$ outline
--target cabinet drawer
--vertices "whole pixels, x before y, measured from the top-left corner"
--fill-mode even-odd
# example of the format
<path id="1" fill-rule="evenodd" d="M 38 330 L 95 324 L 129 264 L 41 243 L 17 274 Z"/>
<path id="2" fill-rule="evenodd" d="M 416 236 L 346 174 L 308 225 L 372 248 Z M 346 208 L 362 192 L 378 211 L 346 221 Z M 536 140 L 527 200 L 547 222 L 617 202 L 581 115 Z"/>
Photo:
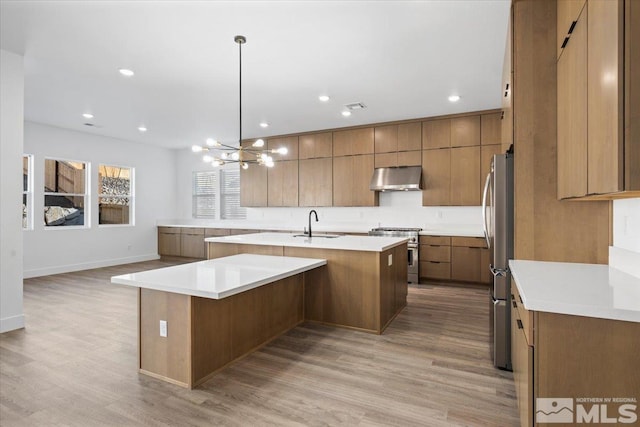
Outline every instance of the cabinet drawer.
<path id="1" fill-rule="evenodd" d="M 166 227 L 162 226 L 157 228 L 159 233 L 170 234 L 180 234 L 181 232 L 181 228 L 179 227 Z"/>
<path id="2" fill-rule="evenodd" d="M 228 229 L 208 228 L 206 229 L 205 230 L 205 237 L 226 236 L 230 235 L 230 230 Z"/>
<path id="3" fill-rule="evenodd" d="M 429 279 L 450 279 L 451 275 L 450 262 L 445 262 L 420 261 L 420 276 Z"/>
<path id="4" fill-rule="evenodd" d="M 432 245 L 447 246 L 451 246 L 451 237 L 445 236 L 434 236 L 421 235 L 419 238 L 420 244 Z"/>
<path id="5" fill-rule="evenodd" d="M 486 242 L 484 238 L 468 237 L 451 237 L 451 245 L 461 247 L 471 247 L 486 248 Z"/>
<path id="6" fill-rule="evenodd" d="M 519 293 L 513 277 L 514 282 L 511 286 L 511 291 L 512 307 L 516 309 L 518 320 L 521 321 L 523 331 L 528 345 L 534 346 L 534 320 L 533 313 L 525 308 L 523 304 L 522 299 Z"/>
<path id="7" fill-rule="evenodd" d="M 204 228 L 199 228 L 183 227 L 181 230 L 181 234 L 185 235 L 189 235 L 204 236 Z"/>
<path id="8" fill-rule="evenodd" d="M 444 262 L 450 262 L 451 260 L 450 246 L 439 246 L 425 245 L 421 245 L 420 250 L 421 248 L 421 260 L 427 261 Z"/>

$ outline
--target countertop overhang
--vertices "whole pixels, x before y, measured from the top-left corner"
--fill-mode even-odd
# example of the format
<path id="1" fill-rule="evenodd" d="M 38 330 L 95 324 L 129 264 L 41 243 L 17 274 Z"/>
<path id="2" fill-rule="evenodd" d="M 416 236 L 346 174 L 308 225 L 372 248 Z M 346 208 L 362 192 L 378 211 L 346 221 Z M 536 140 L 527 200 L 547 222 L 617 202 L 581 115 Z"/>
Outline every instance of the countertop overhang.
<path id="1" fill-rule="evenodd" d="M 319 237 L 295 237 L 295 234 L 279 233 L 256 233 L 252 234 L 247 234 L 204 238 L 205 242 L 210 243 L 225 243 L 276 246 L 308 248 L 376 252 L 382 252 L 401 244 L 408 242 L 408 238 L 400 238 L 377 236 L 354 236 L 344 235 L 333 238 Z"/>
<path id="2" fill-rule="evenodd" d="M 326 265 L 327 261 L 323 259 L 243 254 L 163 268 L 111 277 L 111 283 L 142 288 L 214 299 L 220 299 L 252 289 Z"/>
<path id="3" fill-rule="evenodd" d="M 529 310 L 634 322 L 640 322 L 640 279 L 607 265 L 517 260 L 510 260 L 509 266 L 525 308 Z"/>

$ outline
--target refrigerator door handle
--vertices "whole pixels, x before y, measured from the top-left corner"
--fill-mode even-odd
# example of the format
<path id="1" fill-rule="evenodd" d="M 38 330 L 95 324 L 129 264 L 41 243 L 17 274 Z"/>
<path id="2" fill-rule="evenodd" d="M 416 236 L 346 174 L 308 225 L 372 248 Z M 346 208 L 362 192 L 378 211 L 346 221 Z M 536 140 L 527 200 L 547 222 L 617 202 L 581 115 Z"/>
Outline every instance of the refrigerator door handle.
<path id="1" fill-rule="evenodd" d="M 490 265 L 490 270 L 494 277 L 502 276 L 502 277 L 506 276 L 509 271 L 509 269 L 508 268 L 504 269 L 496 268 L 492 265 Z"/>
<path id="2" fill-rule="evenodd" d="M 482 207 L 483 230 L 484 234 L 487 244 L 487 248 L 491 248 L 490 240 L 489 235 L 487 223 L 487 216 L 486 212 L 487 206 L 487 196 L 489 191 L 489 187 L 490 183 L 491 173 L 489 173 L 486 178 L 483 192 Z"/>

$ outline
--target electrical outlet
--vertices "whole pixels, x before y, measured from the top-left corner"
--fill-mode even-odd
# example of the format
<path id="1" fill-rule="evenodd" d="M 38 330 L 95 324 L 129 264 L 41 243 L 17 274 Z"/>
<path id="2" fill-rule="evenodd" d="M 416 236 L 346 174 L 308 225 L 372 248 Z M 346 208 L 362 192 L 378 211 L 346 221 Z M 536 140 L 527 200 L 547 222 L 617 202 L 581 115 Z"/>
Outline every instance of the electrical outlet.
<path id="1" fill-rule="evenodd" d="M 388 266 L 392 266 L 393 262 L 393 256 L 394 255 L 390 254 L 388 256 Z"/>
<path id="2" fill-rule="evenodd" d="M 165 320 L 160 320 L 159 323 L 159 332 L 161 337 L 167 337 L 167 321 Z"/>

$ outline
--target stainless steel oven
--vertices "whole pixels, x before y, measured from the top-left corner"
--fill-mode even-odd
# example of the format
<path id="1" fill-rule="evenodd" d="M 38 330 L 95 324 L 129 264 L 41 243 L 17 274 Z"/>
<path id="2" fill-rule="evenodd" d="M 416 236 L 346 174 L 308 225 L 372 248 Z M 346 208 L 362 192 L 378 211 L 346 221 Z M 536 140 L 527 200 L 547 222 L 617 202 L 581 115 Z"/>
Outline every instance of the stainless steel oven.
<path id="1" fill-rule="evenodd" d="M 404 228 L 382 227 L 371 229 L 368 234 L 372 236 L 402 237 L 409 239 L 407 244 L 408 248 L 408 261 L 407 265 L 408 279 L 408 283 L 419 283 L 419 268 L 418 235 L 422 228 Z"/>

